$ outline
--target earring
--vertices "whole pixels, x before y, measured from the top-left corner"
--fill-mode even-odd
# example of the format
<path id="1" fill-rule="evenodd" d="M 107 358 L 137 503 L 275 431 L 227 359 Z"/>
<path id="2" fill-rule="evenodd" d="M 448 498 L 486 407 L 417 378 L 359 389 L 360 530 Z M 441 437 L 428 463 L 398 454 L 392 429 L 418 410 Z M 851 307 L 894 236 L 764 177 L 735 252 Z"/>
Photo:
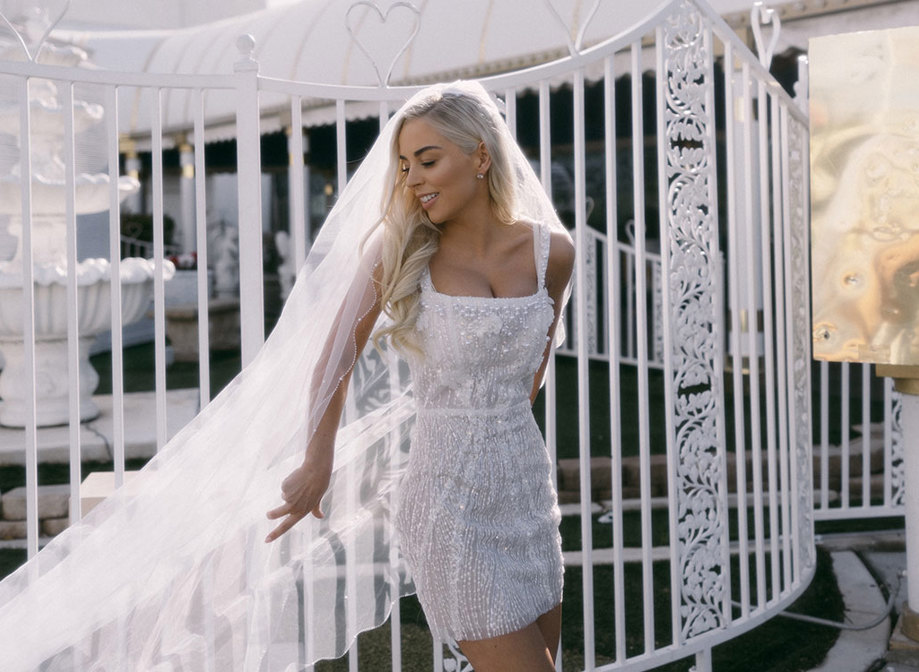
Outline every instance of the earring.
<path id="1" fill-rule="evenodd" d="M 482 173 L 477 173 L 476 176 L 476 178 L 480 180 L 484 179 L 484 174 Z"/>

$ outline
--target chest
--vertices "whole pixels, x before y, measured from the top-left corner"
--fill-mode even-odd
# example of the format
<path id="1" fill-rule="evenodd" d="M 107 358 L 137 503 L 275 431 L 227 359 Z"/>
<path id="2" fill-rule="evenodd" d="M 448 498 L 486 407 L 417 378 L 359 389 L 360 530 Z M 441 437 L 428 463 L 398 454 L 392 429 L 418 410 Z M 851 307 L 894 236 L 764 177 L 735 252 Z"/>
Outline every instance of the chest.
<path id="1" fill-rule="evenodd" d="M 530 296 L 509 298 L 457 297 L 430 292 L 422 292 L 420 310 L 416 326 L 428 361 L 453 368 L 477 367 L 492 364 L 513 367 L 518 365 L 527 370 L 539 365 L 547 342 L 547 335 L 554 316 L 552 301 L 543 289 Z"/>

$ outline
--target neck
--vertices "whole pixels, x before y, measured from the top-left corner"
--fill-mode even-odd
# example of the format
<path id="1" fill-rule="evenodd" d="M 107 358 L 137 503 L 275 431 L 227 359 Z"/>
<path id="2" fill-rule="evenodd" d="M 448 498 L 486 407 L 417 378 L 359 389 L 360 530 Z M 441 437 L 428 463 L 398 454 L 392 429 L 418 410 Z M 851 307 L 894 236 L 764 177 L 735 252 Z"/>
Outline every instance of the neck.
<path id="1" fill-rule="evenodd" d="M 444 223 L 441 227 L 441 241 L 449 241 L 454 244 L 460 244 L 464 247 L 479 252 L 488 249 L 495 236 L 499 234 L 501 223 L 495 216 L 489 201 L 477 200 L 466 208 L 455 218 Z"/>

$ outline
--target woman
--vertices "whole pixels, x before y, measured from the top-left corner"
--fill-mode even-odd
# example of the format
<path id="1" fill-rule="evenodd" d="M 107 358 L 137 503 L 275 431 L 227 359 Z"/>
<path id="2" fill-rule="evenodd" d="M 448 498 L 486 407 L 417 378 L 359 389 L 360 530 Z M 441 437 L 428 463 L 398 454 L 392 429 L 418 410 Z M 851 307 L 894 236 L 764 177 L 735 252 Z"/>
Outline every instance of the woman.
<path id="1" fill-rule="evenodd" d="M 410 362 L 418 413 L 409 467 L 402 486 L 397 526 L 418 593 L 432 629 L 441 637 L 455 639 L 477 671 L 552 670 L 559 639 L 562 575 L 557 505 L 548 457 L 529 407 L 539 390 L 573 263 L 573 245 L 564 230 L 551 231 L 548 223 L 519 220 L 515 206 L 515 180 L 503 120 L 482 98 L 457 87 L 430 92 L 401 112 L 391 159 L 392 190 L 384 219 L 382 261 L 374 275 L 379 297 L 355 328 L 360 350 L 382 310 L 392 321 L 377 337 L 389 337 Z M 331 475 L 334 438 L 347 387 L 342 384 L 308 450 L 303 464 L 283 482 L 284 504 L 270 511 L 269 518 L 285 518 L 269 536 L 272 541 L 309 513 L 322 517 L 319 503 Z"/>
<path id="2" fill-rule="evenodd" d="M 538 390 L 571 271 L 572 246 L 543 190 L 487 93 L 476 83 L 432 87 L 416 95 L 391 119 L 331 211 L 301 271 L 279 321 L 256 358 L 134 478 L 0 584 L 0 647 L 5 672 L 142 669 L 173 672 L 301 669 L 318 659 L 341 655 L 359 632 L 383 623 L 394 601 L 412 590 L 390 531 L 396 526 L 429 623 L 439 636 L 456 638 L 478 672 L 494 669 L 549 670 L 559 637 L 561 567 L 551 466 L 527 405 Z M 386 344 L 391 341 L 408 359 L 413 381 Z M 375 347 L 365 347 L 381 317 Z M 277 507 L 277 483 L 282 482 L 283 505 Z"/>

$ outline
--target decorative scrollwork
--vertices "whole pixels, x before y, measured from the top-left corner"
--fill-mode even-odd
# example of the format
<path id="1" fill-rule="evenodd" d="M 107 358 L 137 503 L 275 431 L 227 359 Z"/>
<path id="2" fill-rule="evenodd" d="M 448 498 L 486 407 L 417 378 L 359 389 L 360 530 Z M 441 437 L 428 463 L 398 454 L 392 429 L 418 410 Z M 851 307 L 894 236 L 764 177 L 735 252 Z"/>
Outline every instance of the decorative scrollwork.
<path id="1" fill-rule="evenodd" d="M 665 151 L 668 194 L 667 229 L 661 251 L 669 256 L 668 288 L 670 317 L 674 429 L 677 458 L 678 535 L 682 576 L 680 617 L 683 637 L 694 636 L 725 625 L 724 604 L 728 570 L 724 565 L 723 545 L 726 541 L 727 511 L 724 506 L 724 430 L 719 409 L 723 396 L 719 361 L 720 321 L 714 298 L 721 293 L 716 206 L 712 199 L 715 172 L 714 118 L 707 102 L 712 99 L 713 80 L 708 64 L 711 58 L 706 37 L 707 25 L 693 4 L 685 1 L 665 22 L 663 35 L 664 69 L 667 79 L 664 89 Z"/>
<path id="2" fill-rule="evenodd" d="M 894 389 L 891 394 L 890 422 L 891 430 L 891 455 L 890 459 L 891 479 L 891 495 L 890 506 L 895 507 L 905 507 L 905 487 L 906 483 L 904 453 L 904 444 L 901 420 L 902 406 L 902 394 Z"/>
<path id="3" fill-rule="evenodd" d="M 444 656 L 443 667 L 444 672 L 474 672 L 472 666 L 456 645 L 452 642 L 445 645 L 449 652 L 449 656 Z"/>

